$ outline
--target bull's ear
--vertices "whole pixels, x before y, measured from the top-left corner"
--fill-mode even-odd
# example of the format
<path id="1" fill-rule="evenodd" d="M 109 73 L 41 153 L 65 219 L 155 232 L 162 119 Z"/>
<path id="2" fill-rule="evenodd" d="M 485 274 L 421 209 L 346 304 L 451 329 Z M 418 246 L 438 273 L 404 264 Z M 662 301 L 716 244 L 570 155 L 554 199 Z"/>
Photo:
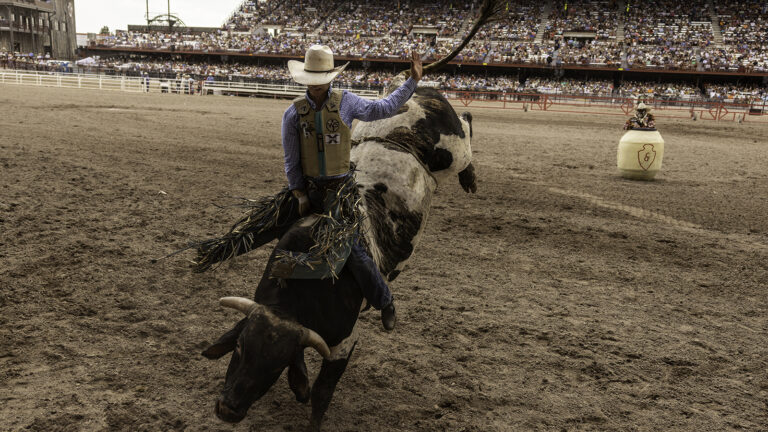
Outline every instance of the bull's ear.
<path id="1" fill-rule="evenodd" d="M 235 327 L 223 335 L 215 342 L 201 353 L 205 357 L 212 360 L 218 359 L 235 349 L 239 335 L 244 327 L 248 318 L 244 318 L 235 325 Z"/>

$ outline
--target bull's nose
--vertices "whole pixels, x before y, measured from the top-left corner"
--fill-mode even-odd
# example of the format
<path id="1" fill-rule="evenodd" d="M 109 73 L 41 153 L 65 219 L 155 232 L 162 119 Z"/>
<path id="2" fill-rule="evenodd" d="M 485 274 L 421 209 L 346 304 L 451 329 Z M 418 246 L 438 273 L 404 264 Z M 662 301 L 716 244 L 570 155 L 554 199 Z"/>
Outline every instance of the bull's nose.
<path id="1" fill-rule="evenodd" d="M 244 415 L 238 413 L 227 406 L 223 401 L 224 400 L 219 399 L 216 403 L 215 408 L 215 412 L 218 418 L 224 421 L 232 423 L 236 423 L 240 421 L 244 418 Z"/>

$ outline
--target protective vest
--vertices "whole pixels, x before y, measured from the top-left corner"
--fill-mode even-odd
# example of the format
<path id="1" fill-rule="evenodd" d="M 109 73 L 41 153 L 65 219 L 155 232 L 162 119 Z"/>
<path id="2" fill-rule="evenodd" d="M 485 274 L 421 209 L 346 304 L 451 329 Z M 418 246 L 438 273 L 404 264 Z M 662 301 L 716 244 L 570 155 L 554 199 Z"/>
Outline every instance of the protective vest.
<path id="1" fill-rule="evenodd" d="M 340 175 L 348 172 L 350 168 L 351 133 L 349 126 L 342 121 L 339 112 L 340 103 L 343 95 L 342 90 L 333 90 L 324 107 L 318 111 L 314 110 L 305 96 L 295 99 L 293 103 L 299 116 L 300 151 L 303 175 L 311 177 Z"/>

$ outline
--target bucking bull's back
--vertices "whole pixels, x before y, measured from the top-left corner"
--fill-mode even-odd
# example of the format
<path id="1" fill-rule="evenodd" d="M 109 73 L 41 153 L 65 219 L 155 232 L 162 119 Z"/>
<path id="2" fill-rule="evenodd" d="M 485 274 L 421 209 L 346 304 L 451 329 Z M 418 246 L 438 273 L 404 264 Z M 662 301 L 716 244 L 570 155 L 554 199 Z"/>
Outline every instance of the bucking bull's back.
<path id="1" fill-rule="evenodd" d="M 459 117 L 451 105 L 434 89 L 420 88 L 395 116 L 380 121 L 358 123 L 353 130 L 352 138 L 357 144 L 352 150 L 351 159 L 356 165 L 356 180 L 361 188 L 366 216 L 364 224 L 366 238 L 371 254 L 384 275 L 391 280 L 397 276 L 412 253 L 426 223 L 433 194 L 438 185 L 446 179 L 453 178 L 471 167 L 471 116 L 467 113 Z"/>

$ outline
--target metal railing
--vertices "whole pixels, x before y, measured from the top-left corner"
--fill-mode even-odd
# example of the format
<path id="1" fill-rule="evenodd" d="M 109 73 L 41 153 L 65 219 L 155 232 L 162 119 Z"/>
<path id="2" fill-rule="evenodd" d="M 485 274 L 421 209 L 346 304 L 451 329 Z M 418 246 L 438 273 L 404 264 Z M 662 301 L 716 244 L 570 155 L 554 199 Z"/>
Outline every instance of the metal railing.
<path id="1" fill-rule="evenodd" d="M 85 89 L 91 89 L 133 92 L 150 92 L 211 95 L 260 95 L 276 97 L 294 97 L 302 95 L 306 92 L 306 87 L 297 85 L 270 84 L 222 81 L 203 81 L 184 79 L 169 79 L 113 75 L 77 74 L 54 72 L 22 70 L 12 70 L 0 69 L 0 84 L 8 84 Z M 370 99 L 377 99 L 382 95 L 376 90 L 353 90 L 357 95 Z"/>
<path id="2" fill-rule="evenodd" d="M 253 95 L 258 94 L 276 96 L 289 96 L 294 97 L 303 95 L 306 91 L 306 87 L 297 85 L 288 85 L 238 82 L 219 81 L 203 82 L 203 94 L 243 95 Z M 354 90 L 354 93 L 362 97 L 370 99 L 376 99 L 381 96 L 380 92 L 375 90 Z M 343 87 L 336 86 L 334 87 L 344 89 Z"/>
<path id="3" fill-rule="evenodd" d="M 638 99 L 634 97 L 533 93 L 462 91 L 447 90 L 442 92 L 447 99 L 455 101 L 465 107 L 523 110 L 602 115 L 627 116 L 632 114 Z M 723 100 L 706 100 L 702 98 L 676 99 L 656 97 L 644 97 L 645 103 L 653 108 L 655 117 L 678 118 L 696 118 L 704 120 L 727 121 L 753 121 L 768 122 L 768 101 L 764 100 L 743 101 Z"/>
<path id="4" fill-rule="evenodd" d="M 140 77 L 82 74 L 70 74 L 53 72 L 0 69 L 0 84 L 8 84 L 133 92 L 148 92 L 213 95 L 235 95 L 279 97 L 295 97 L 305 94 L 305 86 L 293 85 L 236 82 L 224 81 L 201 81 L 185 79 L 163 79 Z M 585 113 L 626 116 L 631 114 L 637 101 L 636 98 L 557 94 L 442 90 L 446 98 L 466 107 L 512 109 L 556 112 Z M 768 122 L 768 102 L 764 100 L 746 102 L 704 100 L 696 98 L 685 100 L 674 100 L 662 98 L 644 98 L 645 102 L 654 108 L 657 117 L 685 118 L 697 117 L 703 120 L 728 121 L 755 121 Z M 382 92 L 375 90 L 353 90 L 359 96 L 370 99 L 377 99 L 383 96 Z"/>
<path id="5" fill-rule="evenodd" d="M 139 92 L 146 91 L 145 83 L 141 78 L 137 78 L 114 76 L 79 74 L 64 74 L 51 72 L 16 70 L 6 70 L 0 69 L 0 84 L 10 84 L 34 86 L 108 90 L 130 92 Z"/>

